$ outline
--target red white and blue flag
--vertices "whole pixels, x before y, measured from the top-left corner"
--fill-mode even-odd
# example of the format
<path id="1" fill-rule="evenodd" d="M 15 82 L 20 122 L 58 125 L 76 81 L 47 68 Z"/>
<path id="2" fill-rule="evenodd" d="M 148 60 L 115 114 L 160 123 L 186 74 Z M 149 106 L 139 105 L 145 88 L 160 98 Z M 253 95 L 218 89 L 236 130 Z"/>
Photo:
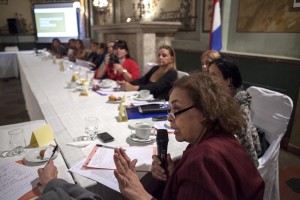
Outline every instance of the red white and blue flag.
<path id="1" fill-rule="evenodd" d="M 218 0 L 214 0 L 213 8 L 211 25 L 210 36 L 210 45 L 209 45 L 211 50 L 221 51 L 222 47 L 222 39 L 221 22 L 220 5 L 220 1 Z"/>

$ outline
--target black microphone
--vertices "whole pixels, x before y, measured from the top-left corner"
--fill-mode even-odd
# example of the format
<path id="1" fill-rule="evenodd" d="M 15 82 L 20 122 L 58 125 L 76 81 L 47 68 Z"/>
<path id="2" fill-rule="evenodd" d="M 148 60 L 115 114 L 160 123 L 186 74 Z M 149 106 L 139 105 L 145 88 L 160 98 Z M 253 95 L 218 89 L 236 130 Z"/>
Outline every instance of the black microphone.
<path id="1" fill-rule="evenodd" d="M 169 140 L 168 135 L 168 131 L 165 129 L 158 129 L 156 138 L 157 146 L 157 154 L 161 162 L 161 167 L 165 170 L 167 175 L 168 175 L 167 164 L 167 148 Z"/>

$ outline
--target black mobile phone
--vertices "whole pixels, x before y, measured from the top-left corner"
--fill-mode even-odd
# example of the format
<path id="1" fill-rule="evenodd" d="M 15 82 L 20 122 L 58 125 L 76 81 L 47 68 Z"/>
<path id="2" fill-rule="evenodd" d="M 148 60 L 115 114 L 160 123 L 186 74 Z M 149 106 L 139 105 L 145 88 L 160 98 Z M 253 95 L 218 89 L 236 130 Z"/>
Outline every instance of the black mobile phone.
<path id="1" fill-rule="evenodd" d="M 97 134 L 97 137 L 104 143 L 110 142 L 115 140 L 114 139 L 109 133 L 105 132 Z"/>
<path id="2" fill-rule="evenodd" d="M 167 116 L 155 116 L 157 117 L 153 117 L 152 120 L 153 121 L 163 121 L 167 120 Z"/>

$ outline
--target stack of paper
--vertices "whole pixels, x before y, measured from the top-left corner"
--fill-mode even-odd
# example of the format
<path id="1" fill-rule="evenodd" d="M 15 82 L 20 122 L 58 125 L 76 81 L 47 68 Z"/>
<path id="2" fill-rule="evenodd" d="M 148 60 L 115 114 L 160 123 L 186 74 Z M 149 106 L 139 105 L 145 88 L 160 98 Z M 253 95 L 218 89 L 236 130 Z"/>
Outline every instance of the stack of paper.
<path id="1" fill-rule="evenodd" d="M 113 158 L 114 152 L 114 147 L 105 147 L 101 145 L 96 145 L 87 158 L 70 168 L 70 171 L 76 173 L 94 180 L 103 184 L 117 191 L 119 191 L 118 183 L 113 173 L 113 170 L 116 169 Z M 152 155 L 156 153 L 156 149 L 152 147 L 123 147 L 126 151 L 126 153 L 131 160 L 136 159 L 138 160 L 136 164 L 136 169 L 140 174 L 140 178 L 146 174 L 147 172 L 151 171 Z"/>

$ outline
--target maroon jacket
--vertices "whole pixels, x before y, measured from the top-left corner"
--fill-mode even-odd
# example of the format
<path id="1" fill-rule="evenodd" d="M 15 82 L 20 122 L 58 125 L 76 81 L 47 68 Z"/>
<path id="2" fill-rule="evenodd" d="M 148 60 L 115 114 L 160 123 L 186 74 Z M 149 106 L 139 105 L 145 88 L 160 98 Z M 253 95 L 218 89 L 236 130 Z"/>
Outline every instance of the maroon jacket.
<path id="1" fill-rule="evenodd" d="M 210 200 L 223 199 L 234 200 L 238 199 L 243 200 L 256 200 L 263 199 L 264 189 L 264 182 L 252 161 L 249 158 L 242 146 L 237 141 L 233 135 L 225 133 L 218 134 L 207 131 L 199 143 L 193 147 L 189 145 L 183 154 L 181 159 L 177 164 L 173 173 L 169 180 L 164 192 L 163 197 L 164 200 L 177 199 L 195 199 Z"/>

